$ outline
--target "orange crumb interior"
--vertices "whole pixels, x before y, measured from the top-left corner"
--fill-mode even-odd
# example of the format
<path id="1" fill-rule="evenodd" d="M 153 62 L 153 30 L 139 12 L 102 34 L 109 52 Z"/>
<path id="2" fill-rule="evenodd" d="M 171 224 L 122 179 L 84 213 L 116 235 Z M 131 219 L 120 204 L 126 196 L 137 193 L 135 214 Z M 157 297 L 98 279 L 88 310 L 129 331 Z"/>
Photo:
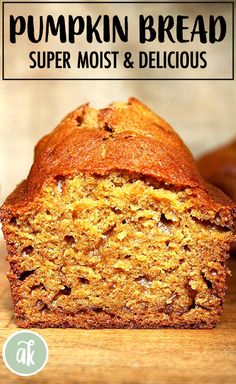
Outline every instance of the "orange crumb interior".
<path id="1" fill-rule="evenodd" d="M 117 173 L 104 177 L 84 173 L 71 178 L 58 177 L 45 186 L 31 210 L 11 220 L 10 233 L 16 244 L 15 254 L 9 257 L 12 270 L 9 275 L 13 290 L 18 289 L 15 301 L 17 315 L 22 322 L 27 321 L 32 325 L 66 326 L 91 327 L 101 324 L 105 327 L 113 324 L 125 326 L 161 326 L 201 322 L 210 323 L 212 316 L 218 318 L 220 305 L 224 296 L 224 289 L 226 274 L 224 264 L 225 253 L 228 247 L 230 232 L 197 215 L 194 209 L 194 201 L 188 189 L 178 191 L 154 184 L 151 180 Z"/>

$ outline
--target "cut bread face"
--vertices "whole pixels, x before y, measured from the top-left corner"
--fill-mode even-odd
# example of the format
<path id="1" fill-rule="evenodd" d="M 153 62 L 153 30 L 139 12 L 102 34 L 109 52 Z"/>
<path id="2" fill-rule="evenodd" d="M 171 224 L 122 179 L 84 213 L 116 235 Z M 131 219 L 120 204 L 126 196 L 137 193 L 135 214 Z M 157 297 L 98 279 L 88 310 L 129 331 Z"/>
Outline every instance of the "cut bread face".
<path id="1" fill-rule="evenodd" d="M 68 177 L 58 175 L 45 184 L 36 199 L 19 215 L 9 215 L 5 230 L 8 241 L 9 254 L 8 258 L 11 268 L 9 275 L 18 326 L 25 327 L 131 328 L 185 327 L 200 328 L 212 328 L 219 319 L 226 286 L 225 282 L 227 273 L 226 260 L 232 236 L 230 228 L 219 219 L 213 209 L 203 213 L 197 207 L 196 198 L 189 187 L 184 189 L 169 187 L 143 175 L 120 172 L 113 172 L 106 176 L 81 171 L 76 176 Z"/>

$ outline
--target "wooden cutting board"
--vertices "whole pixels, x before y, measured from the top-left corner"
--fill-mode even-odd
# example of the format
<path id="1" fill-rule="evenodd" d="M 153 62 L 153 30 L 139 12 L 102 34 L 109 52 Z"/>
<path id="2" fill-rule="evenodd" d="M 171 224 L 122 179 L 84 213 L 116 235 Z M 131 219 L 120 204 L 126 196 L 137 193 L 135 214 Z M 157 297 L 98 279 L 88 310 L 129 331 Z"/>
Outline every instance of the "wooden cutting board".
<path id="1" fill-rule="evenodd" d="M 228 292 L 223 314 L 219 325 L 213 330 L 95 330 L 90 331 L 71 329 L 53 329 L 37 330 L 47 341 L 49 348 L 49 359 L 45 368 L 35 376 L 27 377 L 20 377 L 15 375 L 8 370 L 0 357 L 0 384 L 28 383 L 43 384 L 81 384 L 86 383 L 91 384 L 96 383 L 107 384 L 144 384 L 155 383 L 182 384 L 186 383 L 203 384 L 213 383 L 218 384 L 236 384 L 236 257 L 231 263 L 232 276 L 229 280 L 230 287 Z M 5 273 L 7 266 L 2 262 L 5 251 L 1 251 L 0 283 L 0 349 L 8 335 L 17 330 L 14 319 L 12 308 L 9 288 Z M 5 249 L 2 244 L 1 250 Z"/>

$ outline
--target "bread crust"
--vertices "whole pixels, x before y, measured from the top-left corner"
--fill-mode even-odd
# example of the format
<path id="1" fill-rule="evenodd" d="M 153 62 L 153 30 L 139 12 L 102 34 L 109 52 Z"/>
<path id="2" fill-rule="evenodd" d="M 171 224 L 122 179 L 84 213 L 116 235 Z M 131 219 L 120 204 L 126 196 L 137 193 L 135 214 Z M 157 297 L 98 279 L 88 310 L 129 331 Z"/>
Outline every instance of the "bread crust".
<path id="1" fill-rule="evenodd" d="M 68 115 L 52 132 L 41 139 L 35 147 L 35 158 L 27 179 L 22 182 L 6 200 L 1 209 L 0 213 L 2 220 L 14 213 L 27 210 L 41 190 L 45 183 L 56 176 L 67 176 L 72 177 L 79 172 L 87 172 L 105 176 L 114 171 L 126 171 L 130 173 L 151 177 L 163 185 L 181 189 L 190 188 L 199 201 L 199 209 L 206 210 L 214 210 L 232 227 L 235 214 L 235 204 L 223 194 L 216 189 L 206 185 L 201 177 L 191 153 L 177 134 L 166 122 L 135 98 L 129 98 L 128 103 L 118 104 L 112 104 L 110 107 L 96 111 L 96 121 L 89 122 L 82 126 L 83 119 L 90 110 L 88 103 L 83 105 Z"/>

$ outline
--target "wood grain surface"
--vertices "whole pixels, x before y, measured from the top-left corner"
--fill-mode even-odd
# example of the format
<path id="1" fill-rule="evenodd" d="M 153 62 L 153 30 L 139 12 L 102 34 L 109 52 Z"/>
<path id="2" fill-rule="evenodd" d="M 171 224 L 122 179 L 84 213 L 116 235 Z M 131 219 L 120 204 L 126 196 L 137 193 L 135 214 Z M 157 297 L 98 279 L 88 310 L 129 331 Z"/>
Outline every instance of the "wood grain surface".
<path id="1" fill-rule="evenodd" d="M 49 359 L 45 368 L 35 376 L 27 377 L 20 377 L 13 374 L 5 366 L 1 357 L 0 362 L 0 384 L 32 383 L 39 384 L 84 384 L 101 383 L 122 384 L 177 383 L 232 384 L 236 382 L 236 258 L 230 262 L 232 276 L 229 280 L 229 288 L 223 314 L 219 325 L 213 330 L 96 330 L 89 331 L 72 329 L 53 329 L 37 330 L 47 341 L 49 348 Z M 17 329 L 14 319 L 8 282 L 5 275 L 8 266 L 2 262 L 5 251 L 2 243 L 0 278 L 0 349 L 8 336 Z"/>

